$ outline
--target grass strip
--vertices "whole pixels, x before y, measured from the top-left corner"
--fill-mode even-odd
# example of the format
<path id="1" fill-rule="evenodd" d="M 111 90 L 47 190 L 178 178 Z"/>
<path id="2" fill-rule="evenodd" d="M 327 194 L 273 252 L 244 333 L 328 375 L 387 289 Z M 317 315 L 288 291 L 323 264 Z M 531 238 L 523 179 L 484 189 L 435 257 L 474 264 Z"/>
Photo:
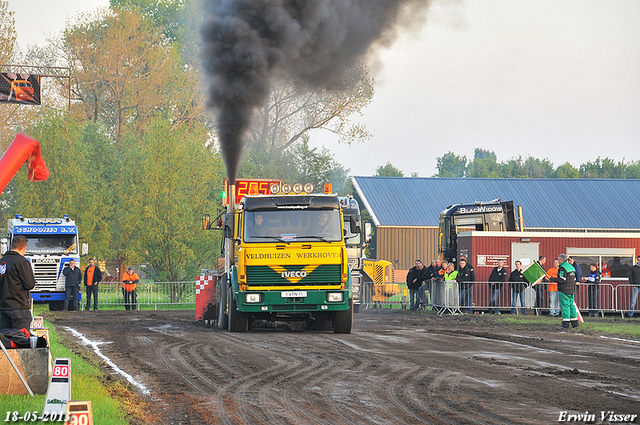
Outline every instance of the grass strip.
<path id="1" fill-rule="evenodd" d="M 53 358 L 71 358 L 71 383 L 72 399 L 80 401 L 91 401 L 94 423 L 102 425 L 126 425 L 134 423 L 145 423 L 144 416 L 139 404 L 130 401 L 139 399 L 132 391 L 120 382 L 101 371 L 96 361 L 91 359 L 91 355 L 87 350 L 80 347 L 69 348 L 64 345 L 73 345 L 73 342 L 60 337 L 52 323 L 45 321 L 45 325 L 49 330 L 50 340 L 49 342 Z M 0 421 L 4 421 L 8 412 L 18 412 L 18 416 L 23 416 L 27 412 L 37 412 L 41 415 L 45 401 L 45 395 L 37 395 L 33 396 L 0 395 Z M 15 423 L 27 423 L 25 422 L 11 422 Z"/>

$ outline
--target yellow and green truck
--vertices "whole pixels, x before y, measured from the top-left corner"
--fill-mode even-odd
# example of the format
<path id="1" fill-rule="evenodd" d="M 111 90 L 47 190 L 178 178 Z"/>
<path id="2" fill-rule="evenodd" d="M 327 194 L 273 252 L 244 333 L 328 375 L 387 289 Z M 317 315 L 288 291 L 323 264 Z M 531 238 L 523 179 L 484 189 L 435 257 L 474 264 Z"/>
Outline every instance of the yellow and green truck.
<path id="1" fill-rule="evenodd" d="M 305 321 L 311 324 L 330 325 L 335 333 L 351 333 L 353 320 L 353 301 L 351 277 L 345 244 L 345 224 L 352 233 L 360 232 L 354 219 L 345 223 L 340 201 L 337 195 L 330 193 L 313 193 L 313 185 L 291 184 L 272 182 L 266 188 L 246 191 L 239 196 L 234 185 L 229 186 L 230 195 L 226 213 L 222 221 L 224 265 L 218 288 L 218 328 L 236 332 L 248 331 L 256 320 L 281 321 Z M 211 220 L 206 215 L 203 220 L 204 228 L 212 228 Z"/>

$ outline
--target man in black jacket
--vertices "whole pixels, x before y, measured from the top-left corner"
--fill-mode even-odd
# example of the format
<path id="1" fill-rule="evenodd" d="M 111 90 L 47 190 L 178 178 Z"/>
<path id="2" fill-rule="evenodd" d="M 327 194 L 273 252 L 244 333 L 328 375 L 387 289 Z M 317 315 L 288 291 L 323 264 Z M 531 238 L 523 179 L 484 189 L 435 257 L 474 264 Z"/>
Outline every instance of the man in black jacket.
<path id="1" fill-rule="evenodd" d="M 459 297 L 461 310 L 462 312 L 471 313 L 473 312 L 472 307 L 473 306 L 472 301 L 473 285 L 475 282 L 475 273 L 473 267 L 467 263 L 466 258 L 460 258 L 459 265 L 460 266 L 456 280 L 459 286 Z"/>
<path id="2" fill-rule="evenodd" d="M 410 295 L 410 308 L 413 312 L 418 309 L 422 300 L 420 289 L 427 279 L 427 271 L 420 259 L 415 261 L 415 266 L 408 271 L 406 280 Z"/>
<path id="3" fill-rule="evenodd" d="M 75 260 L 70 260 L 63 270 L 63 274 L 65 277 L 65 292 L 64 311 L 68 311 L 70 298 L 73 298 L 72 306 L 72 310 L 78 310 L 78 295 L 82 279 L 82 274 L 79 268 L 75 264 Z"/>
<path id="4" fill-rule="evenodd" d="M 634 285 L 633 287 L 630 307 L 630 311 L 628 312 L 628 316 L 632 317 L 634 313 L 637 298 L 640 291 L 640 257 L 638 255 L 636 265 L 632 266 L 629 272 L 629 284 Z"/>
<path id="5" fill-rule="evenodd" d="M 517 314 L 516 303 L 519 296 L 520 299 L 520 305 L 522 314 L 526 316 L 525 303 L 525 289 L 529 284 L 528 280 L 524 277 L 523 272 L 520 261 L 515 261 L 516 269 L 512 271 L 509 278 L 509 282 L 511 282 L 512 294 L 512 301 L 511 314 Z"/>
<path id="6" fill-rule="evenodd" d="M 501 314 L 497 306 L 497 300 L 502 289 L 504 283 L 507 279 L 507 271 L 504 267 L 504 260 L 500 259 L 498 262 L 498 266 L 493 269 L 489 278 L 491 293 L 491 298 L 490 307 L 492 306 L 496 308 L 492 311 L 496 314 Z"/>
<path id="7" fill-rule="evenodd" d="M 30 328 L 32 319 L 30 290 L 35 286 L 35 278 L 30 262 L 24 256 L 26 252 L 27 244 L 27 240 L 24 236 L 18 235 L 13 238 L 11 249 L 0 260 L 0 329 L 17 329 Z"/>

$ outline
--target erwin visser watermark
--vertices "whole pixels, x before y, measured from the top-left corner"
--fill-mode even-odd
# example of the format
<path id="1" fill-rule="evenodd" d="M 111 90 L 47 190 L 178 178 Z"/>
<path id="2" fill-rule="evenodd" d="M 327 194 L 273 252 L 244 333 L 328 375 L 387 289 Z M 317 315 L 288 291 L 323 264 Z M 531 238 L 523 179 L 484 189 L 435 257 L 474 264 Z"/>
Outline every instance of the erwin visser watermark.
<path id="1" fill-rule="evenodd" d="M 567 411 L 561 411 L 559 415 L 558 422 L 568 422 L 591 423 L 638 423 L 638 414 L 621 413 L 606 410 L 608 411 L 593 412 L 595 413 L 587 412 L 578 414 L 570 413 Z"/>

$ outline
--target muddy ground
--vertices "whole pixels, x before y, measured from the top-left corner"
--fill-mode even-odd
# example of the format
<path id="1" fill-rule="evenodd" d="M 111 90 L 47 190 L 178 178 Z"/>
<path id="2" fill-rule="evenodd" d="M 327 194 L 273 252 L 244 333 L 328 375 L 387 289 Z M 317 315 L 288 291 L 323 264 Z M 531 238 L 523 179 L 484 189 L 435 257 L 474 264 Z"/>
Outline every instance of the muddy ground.
<path id="1" fill-rule="evenodd" d="M 165 424 L 556 424 L 563 414 L 595 414 L 597 423 L 614 423 L 601 418 L 601 412 L 613 411 L 617 414 L 640 414 L 640 342 L 613 339 L 574 330 L 563 333 L 555 324 L 530 326 L 506 323 L 505 316 L 439 316 L 426 312 L 371 310 L 356 314 L 353 333 L 349 334 L 285 329 L 258 329 L 245 333 L 228 333 L 194 321 L 194 311 L 117 311 L 48 313 L 60 332 L 71 334 L 71 327 L 96 342 L 104 354 L 151 393 L 147 396 L 149 417 Z M 115 374 L 106 364 L 104 369 Z"/>

